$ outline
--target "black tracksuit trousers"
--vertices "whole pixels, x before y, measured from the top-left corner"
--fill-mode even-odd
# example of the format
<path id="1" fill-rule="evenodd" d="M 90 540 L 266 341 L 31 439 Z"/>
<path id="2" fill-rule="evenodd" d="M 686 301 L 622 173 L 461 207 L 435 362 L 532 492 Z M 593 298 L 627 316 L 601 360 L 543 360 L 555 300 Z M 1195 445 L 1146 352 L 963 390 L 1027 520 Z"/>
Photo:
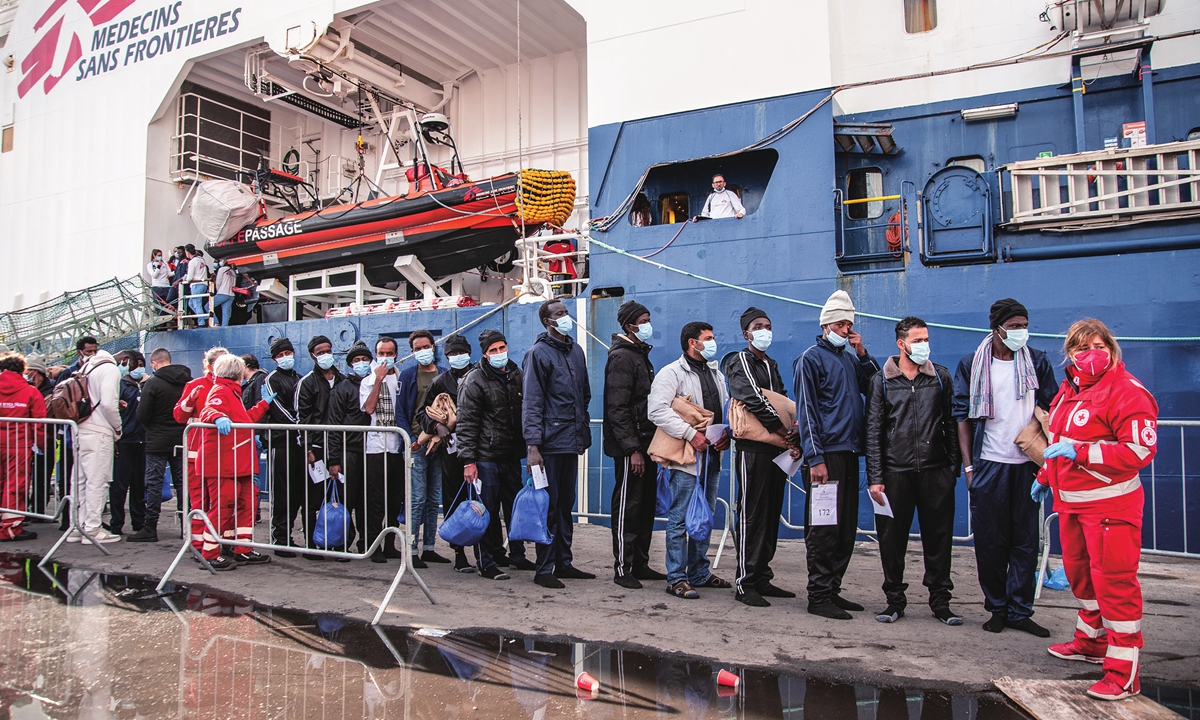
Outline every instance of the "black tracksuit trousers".
<path id="1" fill-rule="evenodd" d="M 949 607 L 953 586 L 950 575 L 952 550 L 956 479 L 950 467 L 900 473 L 884 473 L 884 490 L 895 518 L 876 515 L 880 554 L 884 576 L 883 589 L 889 605 L 902 609 L 906 607 L 904 572 L 909 535 L 915 511 L 919 521 L 925 568 L 923 584 L 929 591 L 929 606 L 934 609 Z"/>
<path id="2" fill-rule="evenodd" d="M 776 551 L 787 476 L 773 461 L 779 452 L 764 453 L 739 450 L 735 459 L 738 477 L 738 490 L 736 503 L 738 576 L 735 582 L 735 589 L 738 594 L 769 584 L 775 575 L 769 565 Z"/>
<path id="3" fill-rule="evenodd" d="M 802 469 L 806 495 L 806 523 L 805 538 L 808 574 L 808 599 L 810 606 L 832 601 L 833 596 L 840 594 L 841 583 L 853 552 L 856 538 L 859 503 L 859 456 L 852 452 L 827 452 L 824 456 L 830 482 L 838 483 L 837 504 L 839 522 L 835 525 L 813 525 L 811 518 L 811 488 L 810 469 L 806 466 Z"/>
<path id="4" fill-rule="evenodd" d="M 648 567 L 657 489 L 657 467 L 643 451 L 645 466 L 641 476 L 631 473 L 629 456 L 614 459 L 614 473 L 615 481 L 611 504 L 611 523 L 615 574 L 619 577 L 632 576 L 634 572 Z"/>

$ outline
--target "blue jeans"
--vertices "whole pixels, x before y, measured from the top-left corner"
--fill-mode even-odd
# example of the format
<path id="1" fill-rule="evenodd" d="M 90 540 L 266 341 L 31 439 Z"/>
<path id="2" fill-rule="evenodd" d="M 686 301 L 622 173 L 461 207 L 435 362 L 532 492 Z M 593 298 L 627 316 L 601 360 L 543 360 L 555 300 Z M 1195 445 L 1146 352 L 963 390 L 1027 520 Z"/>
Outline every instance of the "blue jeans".
<path id="1" fill-rule="evenodd" d="M 429 456 L 424 446 L 412 453 L 413 466 L 411 476 L 411 509 L 413 524 L 412 551 L 416 553 L 424 527 L 424 540 L 423 549 L 432 551 L 435 546 L 438 514 L 441 504 L 441 466 L 436 455 Z"/>
<path id="2" fill-rule="evenodd" d="M 188 306 L 190 315 L 199 316 L 196 320 L 198 324 L 206 324 L 204 317 L 206 314 L 205 303 L 205 299 L 208 287 L 207 283 L 192 283 L 189 287 L 189 293 Z"/>
<path id="3" fill-rule="evenodd" d="M 145 454 L 145 478 L 144 482 L 145 502 L 145 517 L 144 526 L 155 527 L 159 519 L 163 493 L 163 481 L 169 467 L 171 474 L 171 483 L 176 500 L 177 510 L 181 510 L 182 485 L 183 477 L 181 454 L 167 455 L 149 453 Z"/>
<path id="4" fill-rule="evenodd" d="M 232 310 L 232 304 L 235 297 L 231 294 L 216 294 L 213 298 L 213 312 L 219 326 L 228 326 L 231 318 Z"/>
<path id="5" fill-rule="evenodd" d="M 696 482 L 696 476 L 681 470 L 671 470 L 669 479 L 672 500 L 667 515 L 666 550 L 667 584 L 672 585 L 685 580 L 694 585 L 703 584 L 711 576 L 709 560 L 706 555 L 709 545 L 708 539 L 699 542 L 689 539 L 686 529 L 686 513 L 692 498 Z M 713 453 L 706 469 L 708 475 L 705 487 L 705 495 L 710 507 L 715 507 L 721 466 L 719 454 Z"/>

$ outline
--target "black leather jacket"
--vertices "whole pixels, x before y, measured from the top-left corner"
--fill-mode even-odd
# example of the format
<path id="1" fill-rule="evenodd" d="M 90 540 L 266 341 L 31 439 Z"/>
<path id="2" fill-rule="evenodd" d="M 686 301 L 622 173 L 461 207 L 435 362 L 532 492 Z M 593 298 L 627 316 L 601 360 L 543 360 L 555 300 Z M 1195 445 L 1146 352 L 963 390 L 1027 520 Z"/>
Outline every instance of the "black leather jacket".
<path id="1" fill-rule="evenodd" d="M 882 371 L 875 374 L 868 387 L 866 445 L 868 480 L 870 484 L 883 484 L 885 474 L 939 469 L 949 467 L 957 474 L 961 460 L 957 437 L 957 423 L 952 414 L 953 392 L 952 379 L 947 369 L 927 361 L 912 381 L 901 372 L 896 356 L 886 361 Z"/>

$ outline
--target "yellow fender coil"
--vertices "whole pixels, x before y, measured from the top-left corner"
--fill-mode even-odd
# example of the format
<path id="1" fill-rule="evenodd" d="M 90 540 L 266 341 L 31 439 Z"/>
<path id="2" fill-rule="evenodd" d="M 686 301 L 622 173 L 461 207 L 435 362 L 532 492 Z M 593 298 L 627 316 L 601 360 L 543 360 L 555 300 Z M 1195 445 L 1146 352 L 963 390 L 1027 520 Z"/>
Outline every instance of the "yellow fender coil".
<path id="1" fill-rule="evenodd" d="M 517 195 L 516 202 L 523 223 L 528 225 L 546 223 L 561 227 L 566 221 L 573 211 L 576 198 L 576 182 L 569 172 L 531 169 L 524 169 L 519 172 L 519 191 Z"/>

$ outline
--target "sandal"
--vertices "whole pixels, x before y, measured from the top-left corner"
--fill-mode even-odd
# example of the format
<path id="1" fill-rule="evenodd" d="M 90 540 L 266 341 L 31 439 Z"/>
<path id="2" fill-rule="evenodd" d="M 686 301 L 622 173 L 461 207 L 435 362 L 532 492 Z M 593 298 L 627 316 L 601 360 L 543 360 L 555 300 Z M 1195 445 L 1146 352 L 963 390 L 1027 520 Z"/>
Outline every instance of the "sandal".
<path id="1" fill-rule="evenodd" d="M 668 587 L 666 591 L 667 593 L 683 599 L 699 599 L 699 594 L 690 583 L 685 580 Z"/>
<path id="2" fill-rule="evenodd" d="M 695 587 L 702 587 L 726 589 L 732 588 L 732 584 L 728 581 L 721 578 L 715 575 L 710 574 L 709 578 L 702 583 L 698 583 Z"/>

